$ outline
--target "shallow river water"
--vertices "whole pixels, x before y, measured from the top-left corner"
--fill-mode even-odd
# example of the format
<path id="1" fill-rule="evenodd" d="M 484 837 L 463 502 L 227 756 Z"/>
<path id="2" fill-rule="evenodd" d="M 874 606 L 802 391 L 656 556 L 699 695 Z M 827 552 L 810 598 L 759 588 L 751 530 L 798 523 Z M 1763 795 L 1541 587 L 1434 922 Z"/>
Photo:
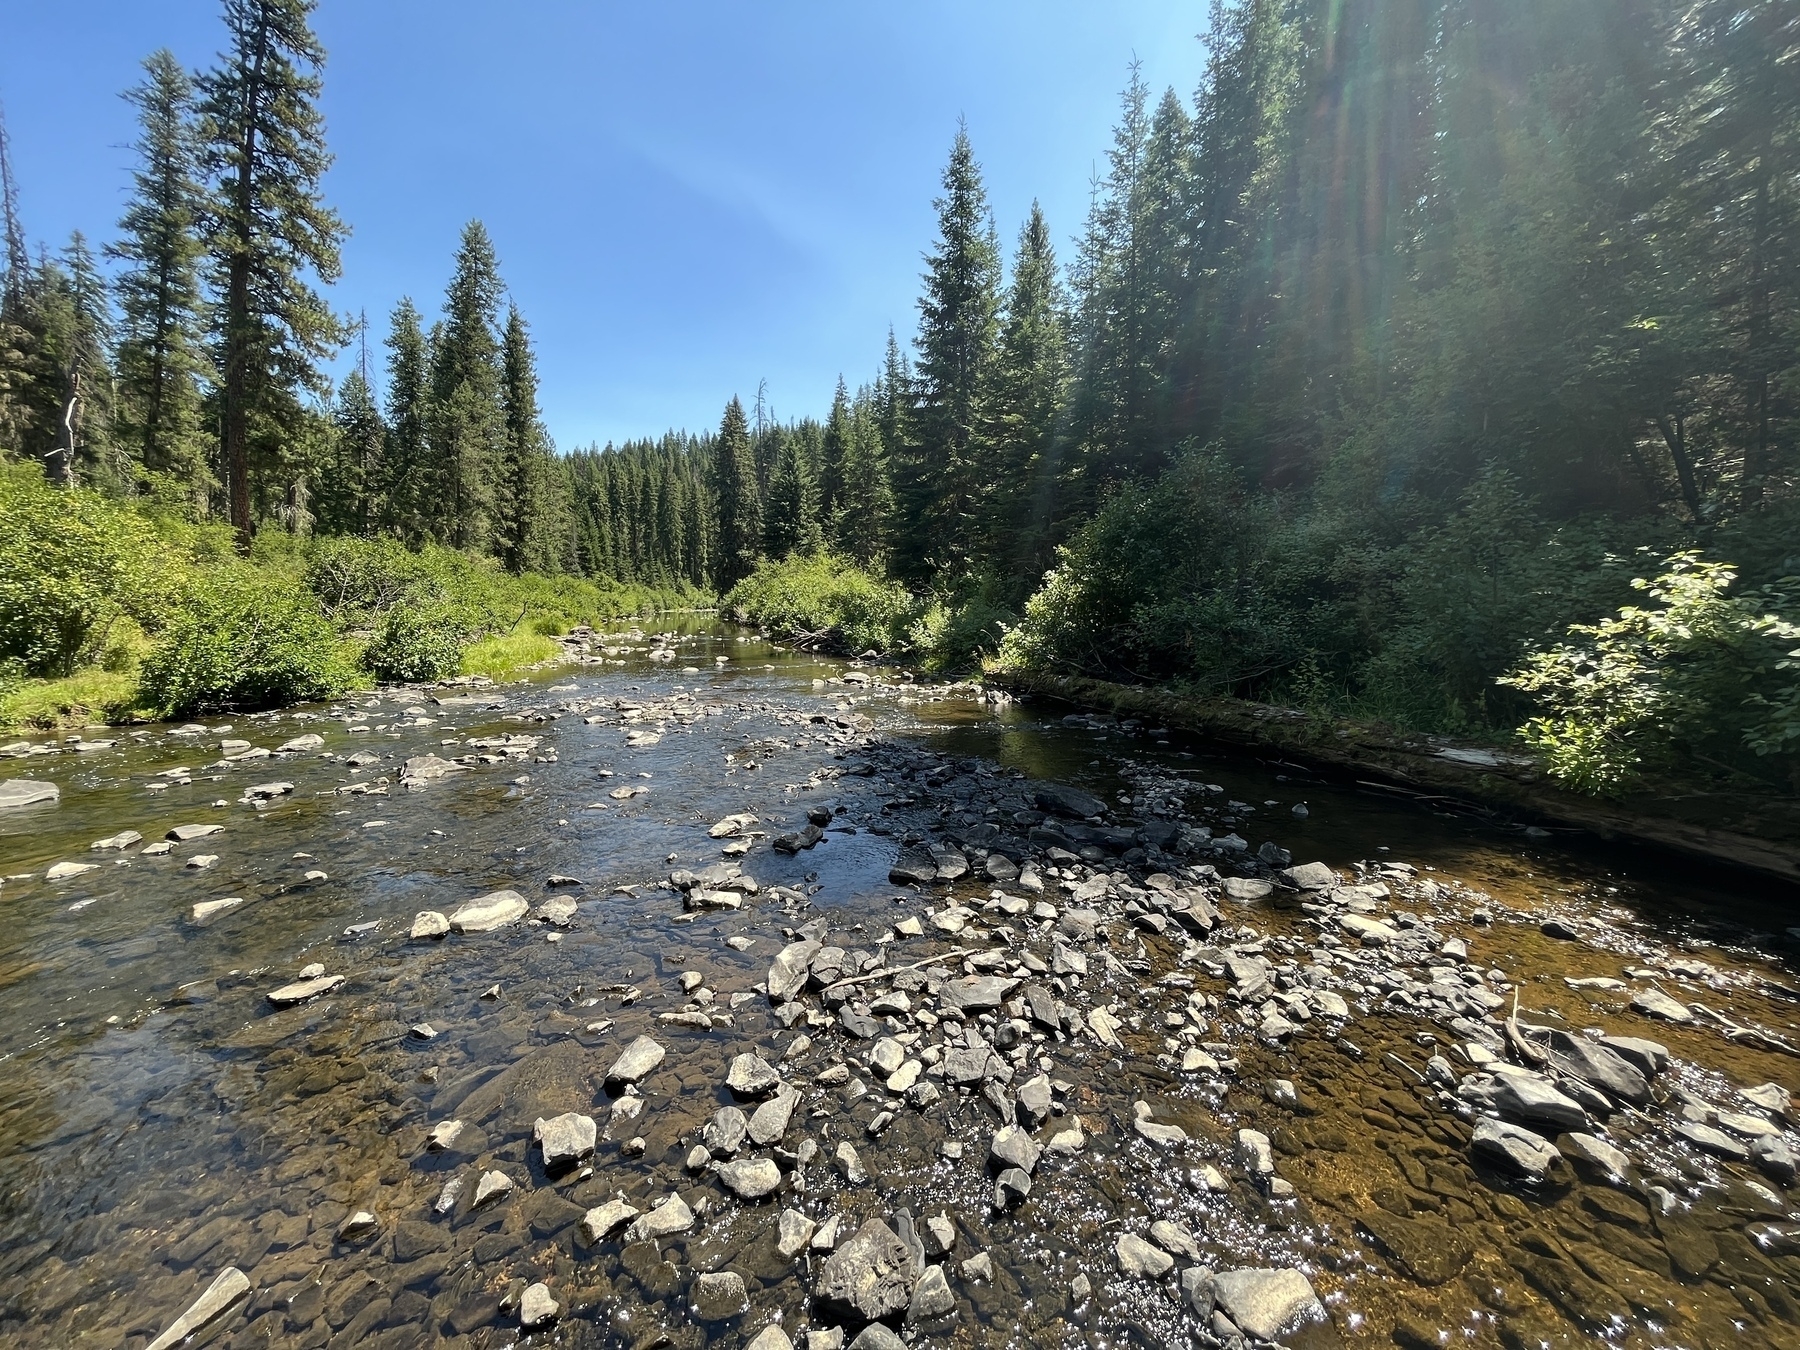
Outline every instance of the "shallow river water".
<path id="1" fill-rule="evenodd" d="M 746 1345 L 772 1324 L 814 1350 L 857 1339 L 861 1318 L 823 1297 L 833 1258 L 824 1232 L 783 1251 L 783 1214 L 848 1237 L 877 1218 L 913 1247 L 892 1329 L 919 1345 L 1239 1344 L 1255 1317 L 1203 1272 L 1299 1270 L 1324 1306 L 1278 1332 L 1287 1344 L 1800 1346 L 1800 1205 L 1792 1193 L 1800 1030 L 1791 891 L 1446 814 L 1156 733 L 794 654 L 698 618 L 675 632 L 604 636 L 589 657 L 507 686 L 398 691 L 278 714 L 115 732 L 97 749 L 41 738 L 0 761 L 0 778 L 56 783 L 61 800 L 0 814 L 0 1345 L 145 1349 L 229 1266 L 249 1287 L 186 1343 L 237 1347 Z M 735 1056 L 759 1054 L 795 1092 L 791 1122 L 765 1145 L 721 1143 L 715 1112 L 768 1097 L 726 1088 Z M 1645 1073 L 1635 1102 L 1570 1079 L 1564 1057 L 1507 1097 L 1508 1066 L 1608 1034 Z M 415 916 L 510 888 L 533 912 L 491 931 L 411 938 Z M 1537 1176 L 1472 1143 L 1491 1116 L 1524 1126 L 1560 1154 Z M 569 1112 L 598 1122 L 593 1152 L 552 1176 L 533 1126 Z M 1010 1119 L 1030 1137 L 1030 1194 L 998 1194 L 990 1146 Z M 772 1004 L 771 963 L 807 937 L 828 953 L 805 994 Z M 1333 884 L 1295 891 L 1255 857 L 1265 841 L 1336 871 Z M 660 1236 L 583 1222 L 611 1199 L 692 1222 Z M 1107 821 L 1044 821 L 1040 787 L 1085 789 L 1110 806 Z M 716 1166 L 729 1157 L 775 1161 L 775 1193 L 745 1200 Z M 933 844 L 954 880 L 895 884 L 889 868 Z M 606 1078 L 639 1035 L 667 1052 L 633 1087 Z M 315 964 L 340 982 L 290 1007 L 269 998 Z M 772 846 L 812 811 L 823 837 L 791 854 Z M 470 763 L 411 783 L 402 767 L 429 754 Z M 991 976 L 1000 996 L 959 1007 L 956 990 Z M 188 825 L 221 827 L 156 854 L 150 846 Z M 1524 1050 L 1506 1035 L 1516 996 Z"/>

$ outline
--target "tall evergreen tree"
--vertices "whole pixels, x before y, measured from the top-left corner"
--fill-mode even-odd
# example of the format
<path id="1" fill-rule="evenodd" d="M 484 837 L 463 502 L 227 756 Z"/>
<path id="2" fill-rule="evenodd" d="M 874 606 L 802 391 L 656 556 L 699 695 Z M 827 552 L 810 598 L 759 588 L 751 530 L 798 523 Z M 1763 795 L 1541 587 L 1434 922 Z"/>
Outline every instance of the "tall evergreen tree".
<path id="1" fill-rule="evenodd" d="M 40 266 L 37 334 L 39 409 L 38 443 L 42 445 L 47 476 L 64 487 L 74 487 L 81 478 L 100 475 L 103 485 L 118 488 L 122 477 L 110 454 L 112 379 L 110 366 L 111 314 L 105 283 L 82 233 L 75 231 L 59 265 L 46 259 Z"/>
<path id="2" fill-rule="evenodd" d="M 836 546 L 865 567 L 881 568 L 886 565 L 890 543 L 894 507 L 882 421 L 883 398 L 865 387 L 852 405 L 845 452 L 843 489 L 832 525 Z"/>
<path id="3" fill-rule="evenodd" d="M 944 566 L 964 560 L 974 537 L 974 501 L 985 472 L 976 457 L 975 431 L 982 388 L 994 349 L 999 301 L 1000 261 L 984 187 L 965 127 L 959 127 L 942 179 L 943 193 L 934 203 L 938 218 L 938 239 L 927 261 L 919 307 L 916 431 L 917 445 L 905 488 L 908 532 L 899 561 L 904 572 L 918 576 L 930 559 Z"/>
<path id="4" fill-rule="evenodd" d="M 713 451 L 718 547 L 715 563 L 717 588 L 723 592 L 753 569 L 763 543 L 763 507 L 749 427 L 741 401 L 735 396 L 727 404 Z"/>
<path id="5" fill-rule="evenodd" d="M 119 304 L 117 432 L 120 443 L 136 457 L 145 473 L 168 475 L 187 484 L 197 503 L 203 503 L 211 485 L 203 433 L 200 382 L 206 372 L 199 270 L 202 246 L 198 231 L 201 200 L 191 115 L 192 82 L 167 48 L 144 60 L 145 81 L 125 96 L 137 107 L 140 128 L 133 196 L 120 225 L 124 236 L 105 251 L 124 264 L 115 281 Z"/>
<path id="6" fill-rule="evenodd" d="M 1061 286 L 1049 228 L 1035 200 L 1017 244 L 996 354 L 982 406 L 981 439 L 992 485 L 984 521 L 985 554 L 1006 574 L 1029 586 L 1049 561 L 1047 545 L 1054 528 L 1054 498 L 1060 481 L 1059 426 L 1068 379 L 1067 301 Z"/>
<path id="7" fill-rule="evenodd" d="M 845 477 L 849 438 L 851 433 L 851 406 L 847 387 L 840 373 L 829 415 L 822 434 L 818 480 L 819 511 L 820 519 L 828 523 L 834 520 L 841 506 L 845 487 Z"/>
<path id="8" fill-rule="evenodd" d="M 414 547 L 428 536 L 434 481 L 427 440 L 430 395 L 427 345 L 419 314 L 409 297 L 403 297 L 392 312 L 387 339 L 386 442 L 383 460 L 383 524 Z"/>
<path id="9" fill-rule="evenodd" d="M 384 459 L 388 434 L 366 375 L 359 368 L 346 376 L 336 396 L 332 417 L 332 456 L 319 474 L 313 506 L 320 531 L 332 534 L 368 535 L 384 514 L 381 487 L 386 477 Z"/>
<path id="10" fill-rule="evenodd" d="M 229 45 L 218 66 L 199 79 L 203 167 L 216 186 L 205 216 L 217 300 L 213 309 L 221 379 L 222 451 L 229 496 L 229 517 L 244 545 L 252 532 L 252 442 L 260 420 L 266 431 L 297 407 L 300 390 L 324 387 L 317 365 L 341 342 L 341 327 L 311 281 L 330 282 L 339 274 L 339 244 L 346 227 L 323 202 L 319 183 L 330 162 L 317 103 L 324 52 L 308 23 L 317 0 L 224 0 Z"/>
<path id="11" fill-rule="evenodd" d="M 483 223 L 473 219 L 464 228 L 447 292 L 441 335 L 434 344 L 431 370 L 432 414 L 428 429 L 440 496 L 434 531 L 441 542 L 484 551 L 494 543 L 496 528 L 506 521 L 510 485 L 506 480 L 507 433 L 497 312 L 502 291 L 494 248 Z"/>
<path id="12" fill-rule="evenodd" d="M 769 557 L 780 559 L 791 555 L 817 553 L 824 543 L 820 525 L 818 492 L 801 436 L 790 430 L 780 434 L 780 442 L 771 476 L 764 513 L 764 551 Z"/>
<path id="13" fill-rule="evenodd" d="M 564 570 L 567 554 L 566 539 L 570 527 L 565 481 L 551 447 L 548 433 L 539 417 L 535 359 L 526 322 L 515 305 L 509 306 L 502 344 L 502 374 L 501 399 L 506 436 L 507 516 L 502 538 L 502 562 L 513 571 L 532 570 L 555 572 Z"/>

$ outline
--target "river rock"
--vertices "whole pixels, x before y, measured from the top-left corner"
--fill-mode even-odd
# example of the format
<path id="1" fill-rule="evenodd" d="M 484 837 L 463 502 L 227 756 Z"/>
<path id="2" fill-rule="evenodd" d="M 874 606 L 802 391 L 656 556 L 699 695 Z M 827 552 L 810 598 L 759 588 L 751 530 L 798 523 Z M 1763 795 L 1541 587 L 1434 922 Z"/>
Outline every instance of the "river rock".
<path id="1" fill-rule="evenodd" d="M 0 781 L 0 809 L 26 806 L 58 801 L 61 789 L 53 783 L 21 779 Z"/>
<path id="2" fill-rule="evenodd" d="M 793 1341 L 778 1323 L 770 1323 L 749 1342 L 746 1350 L 794 1350 Z"/>
<path id="3" fill-rule="evenodd" d="M 1039 809 L 1049 814 L 1074 819 L 1084 819 L 1105 814 L 1106 804 L 1095 796 L 1075 788 L 1055 783 L 1046 783 L 1038 786 L 1034 794 L 1034 801 Z"/>
<path id="4" fill-rule="evenodd" d="M 606 1081 L 610 1084 L 636 1084 L 656 1068 L 664 1059 L 666 1052 L 661 1045 L 648 1036 L 638 1036 L 616 1059 L 606 1075 Z"/>
<path id="5" fill-rule="evenodd" d="M 1277 1341 L 1310 1322 L 1322 1321 L 1327 1314 L 1306 1277 L 1295 1269 L 1242 1269 L 1215 1274 L 1205 1284 L 1212 1303 L 1223 1310 L 1239 1329 L 1259 1341 Z"/>
<path id="6" fill-rule="evenodd" d="M 808 940 L 790 944 L 779 953 L 769 970 L 766 984 L 769 1001 L 778 1004 L 790 1000 L 804 989 L 809 978 L 811 963 L 823 948 L 821 942 Z"/>
<path id="7" fill-rule="evenodd" d="M 1496 1073 L 1494 1077 L 1492 1097 L 1494 1103 L 1503 1113 L 1516 1116 L 1524 1120 L 1542 1122 L 1573 1131 L 1585 1131 L 1589 1124 L 1587 1112 L 1581 1105 L 1559 1091 L 1546 1080 L 1522 1073 Z"/>
<path id="8" fill-rule="evenodd" d="M 102 839 L 94 841 L 89 847 L 93 850 L 122 850 L 140 842 L 143 837 L 138 831 L 127 829 Z"/>
<path id="9" fill-rule="evenodd" d="M 748 1121 L 743 1112 L 736 1106 L 725 1106 L 716 1111 L 702 1130 L 702 1142 L 709 1151 L 720 1156 L 730 1156 L 740 1150 L 748 1131 Z"/>
<path id="10" fill-rule="evenodd" d="M 1752 1141 L 1749 1151 L 1751 1158 L 1764 1173 L 1784 1187 L 1793 1186 L 1800 1163 L 1791 1147 L 1784 1139 L 1777 1137 L 1763 1137 Z"/>
<path id="11" fill-rule="evenodd" d="M 172 828 L 164 835 L 165 839 L 175 842 L 183 843 L 222 832 L 224 827 L 218 824 L 184 824 Z"/>
<path id="12" fill-rule="evenodd" d="M 1671 1052 L 1659 1042 L 1636 1037 L 1604 1036 L 1598 1039 L 1597 1044 L 1616 1053 L 1639 1070 L 1647 1078 L 1653 1078 L 1668 1068 Z"/>
<path id="13" fill-rule="evenodd" d="M 945 1316 L 954 1310 L 956 1305 L 955 1297 L 949 1286 L 942 1266 L 932 1265 L 926 1267 L 914 1285 L 906 1314 L 906 1322 L 913 1323 L 932 1320 Z"/>
<path id="14" fill-rule="evenodd" d="M 97 869 L 98 865 L 65 861 L 61 861 L 51 866 L 46 872 L 45 877 L 46 881 L 53 882 L 65 881 Z"/>
<path id="15" fill-rule="evenodd" d="M 745 1159 L 722 1164 L 718 1169 L 719 1180 L 742 1200 L 759 1200 L 773 1193 L 781 1184 L 781 1172 L 777 1163 L 769 1159 Z"/>
<path id="16" fill-rule="evenodd" d="M 639 1215 L 639 1210 L 628 1202 L 615 1198 L 600 1206 L 588 1209 L 580 1222 L 579 1230 L 583 1241 L 590 1245 L 597 1244 L 610 1236 L 619 1228 Z"/>
<path id="17" fill-rule="evenodd" d="M 1128 1277 L 1150 1280 L 1160 1279 L 1173 1269 L 1176 1260 L 1169 1254 L 1134 1234 L 1124 1233 L 1118 1237 L 1115 1248 L 1116 1258 L 1120 1271 Z"/>
<path id="18" fill-rule="evenodd" d="M 1475 1123 L 1471 1144 L 1474 1151 L 1533 1179 L 1540 1179 L 1559 1161 L 1561 1156 L 1556 1147 L 1543 1137 L 1521 1127 L 1483 1117 Z"/>
<path id="19" fill-rule="evenodd" d="M 1221 892 L 1225 898 L 1240 903 L 1252 903 L 1267 898 L 1273 891 L 1273 885 L 1265 880 L 1253 878 L 1226 877 L 1220 883 Z"/>
<path id="20" fill-rule="evenodd" d="M 1613 1184 L 1621 1182 L 1627 1177 L 1630 1166 L 1629 1157 L 1620 1149 L 1608 1142 L 1586 1133 L 1572 1132 L 1561 1137 L 1557 1142 L 1558 1150 L 1586 1169 Z"/>
<path id="21" fill-rule="evenodd" d="M 1744 1099 L 1766 1111 L 1787 1117 L 1791 1112 L 1792 1097 L 1788 1089 L 1772 1081 L 1760 1085 L 1740 1089 L 1740 1094 Z"/>
<path id="22" fill-rule="evenodd" d="M 890 868 L 889 881 L 896 885 L 930 884 L 938 878 L 938 862 L 928 850 L 918 847 L 909 847 L 901 851 Z"/>
<path id="23" fill-rule="evenodd" d="M 326 975 L 320 974 L 281 986 L 267 994 L 268 1001 L 279 1008 L 299 1004 L 333 991 L 344 983 L 345 977 L 341 975 Z"/>
<path id="24" fill-rule="evenodd" d="M 1650 1098 L 1649 1082 L 1644 1074 L 1615 1050 L 1587 1038 L 1573 1035 L 1559 1028 L 1550 1028 L 1547 1037 L 1552 1062 L 1559 1071 L 1580 1078 L 1614 1098 L 1639 1106 L 1647 1104 Z"/>
<path id="25" fill-rule="evenodd" d="M 200 1296 L 148 1346 L 146 1350 L 170 1350 L 186 1341 L 238 1306 L 252 1291 L 247 1277 L 236 1267 L 228 1266 L 219 1273 Z"/>
<path id="26" fill-rule="evenodd" d="M 748 1129 L 751 1140 L 759 1146 L 770 1147 L 780 1142 L 788 1128 L 794 1111 L 800 1100 L 800 1093 L 792 1087 L 783 1087 L 774 1097 L 761 1104 L 750 1118 Z"/>
<path id="27" fill-rule="evenodd" d="M 1402 1218 L 1376 1206 L 1371 1206 L 1357 1221 L 1402 1272 L 1428 1287 L 1441 1285 L 1459 1274 L 1475 1255 L 1475 1244 L 1442 1219 L 1418 1215 Z"/>
<path id="28" fill-rule="evenodd" d="M 638 1216 L 626 1231 L 627 1242 L 654 1241 L 690 1231 L 694 1222 L 694 1215 L 691 1209 L 679 1195 L 671 1194 L 667 1201 Z"/>
<path id="29" fill-rule="evenodd" d="M 1685 1005 L 1658 989 L 1653 987 L 1636 991 L 1629 1004 L 1635 1010 L 1648 1016 L 1678 1024 L 1686 1024 L 1693 1021 L 1693 1014 Z"/>
<path id="30" fill-rule="evenodd" d="M 1159 1220 L 1152 1223 L 1149 1232 L 1151 1241 L 1173 1256 L 1198 1262 L 1201 1258 L 1201 1252 L 1192 1234 L 1180 1224 L 1167 1220 Z"/>
<path id="31" fill-rule="evenodd" d="M 1327 891 L 1337 886 L 1338 879 L 1334 871 L 1326 864 L 1317 861 L 1284 868 L 1278 875 L 1290 886 L 1301 891 Z"/>
<path id="32" fill-rule="evenodd" d="M 1365 946 L 1376 947 L 1385 946 L 1399 940 L 1398 930 L 1385 923 L 1367 916 L 1353 913 L 1344 913 L 1336 916 L 1336 921 L 1340 928 L 1360 939 Z"/>
<path id="33" fill-rule="evenodd" d="M 408 936 L 413 940 L 435 939 L 445 937 L 450 932 L 450 921 L 443 913 L 429 910 L 417 912 Z"/>
<path id="34" fill-rule="evenodd" d="M 240 907 L 244 902 L 243 897 L 225 897 L 212 900 L 198 902 L 191 907 L 190 920 L 197 925 L 203 926 L 220 915 Z"/>
<path id="35" fill-rule="evenodd" d="M 562 1310 L 546 1284 L 536 1282 L 526 1287 L 520 1299 L 519 1310 L 521 1329 L 530 1330 L 549 1324 L 557 1318 Z"/>
<path id="36" fill-rule="evenodd" d="M 509 1176 L 497 1170 L 489 1170 L 481 1175 L 478 1181 L 473 1201 L 473 1207 L 479 1209 L 490 1203 L 507 1197 L 515 1188 L 515 1184 Z"/>
<path id="37" fill-rule="evenodd" d="M 759 1055 L 747 1052 L 733 1058 L 728 1071 L 726 1087 L 741 1097 L 755 1098 L 766 1097 L 781 1085 L 780 1074 Z"/>
<path id="38" fill-rule="evenodd" d="M 904 1311 L 910 1303 L 914 1281 L 914 1262 L 911 1250 L 880 1218 L 869 1219 L 823 1263 L 814 1292 L 815 1300 L 830 1316 L 855 1323 L 872 1322 Z"/>
<path id="39" fill-rule="evenodd" d="M 464 771 L 467 767 L 442 758 L 433 752 L 425 755 L 410 757 L 404 763 L 401 775 L 401 782 L 409 786 L 425 784 L 442 778 L 453 773 Z"/>
<path id="40" fill-rule="evenodd" d="M 448 1150 L 454 1146 L 465 1130 L 465 1123 L 458 1118 L 436 1124 L 430 1131 L 427 1140 L 427 1150 L 435 1152 Z"/>
<path id="41" fill-rule="evenodd" d="M 594 1153 L 598 1126 L 592 1117 L 574 1111 L 546 1119 L 539 1119 L 535 1126 L 546 1172 L 557 1172 Z"/>
<path id="42" fill-rule="evenodd" d="M 1009 1125 L 996 1132 L 990 1144 L 990 1161 L 999 1169 L 1015 1167 L 1029 1173 L 1034 1172 L 1043 1151 L 1024 1129 L 1016 1125 Z"/>
<path id="43" fill-rule="evenodd" d="M 1700 1122 L 1676 1121 L 1672 1127 L 1674 1132 L 1701 1150 L 1729 1161 L 1742 1162 L 1749 1159 L 1749 1150 L 1741 1141 L 1714 1127 Z"/>
<path id="44" fill-rule="evenodd" d="M 907 1350 L 906 1342 L 895 1332 L 883 1323 L 876 1322 L 868 1325 L 850 1343 L 849 1350 Z M 809 1350 L 826 1350 L 823 1346 L 814 1348 L 809 1335 Z"/>
<path id="45" fill-rule="evenodd" d="M 782 1212 L 778 1221 L 777 1251 L 785 1260 L 793 1261 L 807 1248 L 815 1231 L 816 1226 L 813 1220 L 798 1211 L 790 1209 Z"/>
<path id="46" fill-rule="evenodd" d="M 515 890 L 503 889 L 466 902 L 449 915 L 449 924 L 453 931 L 464 934 L 486 933 L 514 923 L 525 916 L 530 907 L 526 899 Z"/>
<path id="47" fill-rule="evenodd" d="M 696 1319 L 703 1322 L 716 1322 L 740 1316 L 749 1310 L 748 1294 L 742 1276 L 733 1271 L 720 1271 L 698 1275 L 691 1290 L 693 1310 Z"/>
<path id="48" fill-rule="evenodd" d="M 320 749 L 326 743 L 321 735 L 314 733 L 308 733 L 292 738 L 275 748 L 277 753 L 300 753 Z"/>

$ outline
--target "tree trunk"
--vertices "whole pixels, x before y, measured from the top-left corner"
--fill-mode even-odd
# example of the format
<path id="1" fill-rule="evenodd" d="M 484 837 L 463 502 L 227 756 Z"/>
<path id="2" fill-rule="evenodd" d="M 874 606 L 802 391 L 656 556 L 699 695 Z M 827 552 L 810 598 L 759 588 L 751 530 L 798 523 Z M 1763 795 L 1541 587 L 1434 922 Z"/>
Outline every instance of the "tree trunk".
<path id="1" fill-rule="evenodd" d="M 1698 524 L 1700 517 L 1700 502 L 1694 466 L 1685 442 L 1685 420 L 1680 414 L 1671 419 L 1667 414 L 1657 417 L 1657 424 L 1668 447 L 1675 466 L 1682 496 L 1693 522 Z"/>
<path id="2" fill-rule="evenodd" d="M 76 426 L 80 397 L 80 373 L 76 371 L 71 373 L 68 380 L 67 391 L 57 423 L 57 443 L 52 455 L 51 479 L 60 487 L 71 490 L 75 485 Z"/>

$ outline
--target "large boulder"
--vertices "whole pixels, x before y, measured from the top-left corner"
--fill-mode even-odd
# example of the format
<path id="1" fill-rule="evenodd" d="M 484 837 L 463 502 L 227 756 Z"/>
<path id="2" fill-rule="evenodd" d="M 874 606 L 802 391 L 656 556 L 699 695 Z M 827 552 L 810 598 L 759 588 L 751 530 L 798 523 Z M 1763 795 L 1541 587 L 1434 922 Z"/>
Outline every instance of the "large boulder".
<path id="1" fill-rule="evenodd" d="M 1213 1302 L 1246 1334 L 1260 1341 L 1275 1341 L 1312 1322 L 1325 1319 L 1325 1310 L 1305 1275 L 1295 1269 L 1242 1269 L 1215 1274 L 1207 1284 Z"/>
<path id="2" fill-rule="evenodd" d="M 483 933 L 496 930 L 522 919 L 531 907 L 525 898 L 515 890 L 507 889 L 487 894 L 466 902 L 450 914 L 449 922 L 453 931 L 465 934 Z"/>
<path id="3" fill-rule="evenodd" d="M 1072 819 L 1085 819 L 1103 814 L 1107 807 L 1102 800 L 1084 791 L 1061 784 L 1048 783 L 1037 786 L 1033 798 L 1039 809 L 1049 814 Z"/>

